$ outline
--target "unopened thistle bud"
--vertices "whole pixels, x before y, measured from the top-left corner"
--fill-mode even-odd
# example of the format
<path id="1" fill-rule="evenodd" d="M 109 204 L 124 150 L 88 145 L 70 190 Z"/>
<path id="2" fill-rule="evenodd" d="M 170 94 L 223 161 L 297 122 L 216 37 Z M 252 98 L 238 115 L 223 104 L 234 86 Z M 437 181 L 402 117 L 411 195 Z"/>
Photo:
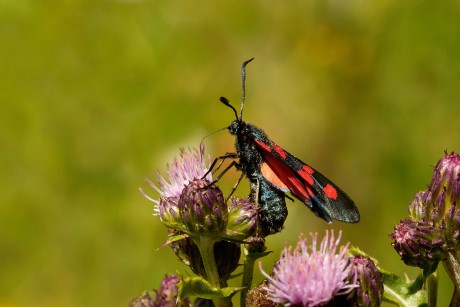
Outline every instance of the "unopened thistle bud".
<path id="1" fill-rule="evenodd" d="M 244 199 L 232 198 L 229 206 L 227 227 L 226 232 L 226 238 L 239 241 L 247 238 L 253 235 L 256 229 L 257 223 L 257 205 L 252 201 L 250 197 Z"/>
<path id="2" fill-rule="evenodd" d="M 187 233 L 191 235 L 203 235 L 215 237 L 219 237 L 224 232 L 227 221 L 227 206 L 225 203 L 221 190 L 214 184 L 210 185 L 209 181 L 205 179 L 198 179 L 193 181 L 183 189 L 178 205 L 181 218 L 187 229 Z"/>
<path id="3" fill-rule="evenodd" d="M 426 196 L 427 210 L 427 220 L 440 227 L 444 230 L 449 246 L 455 248 L 459 248 L 460 234 L 460 212 L 459 208 L 460 202 L 460 156 L 454 153 L 446 154 L 438 162 L 435 168 L 432 180 L 429 187 L 430 195 Z"/>
<path id="4" fill-rule="evenodd" d="M 355 278 L 357 281 L 358 287 L 353 290 L 348 300 L 355 306 L 363 306 L 367 307 L 376 306 L 380 306 L 382 302 L 383 290 L 383 281 L 375 264 L 370 258 L 362 256 L 356 256 L 351 259 L 351 265 L 353 270 L 351 279 Z"/>
<path id="5" fill-rule="evenodd" d="M 446 247 L 444 238 L 438 228 L 433 226 L 429 223 L 424 221 L 415 221 L 408 219 L 402 221 L 394 228 L 394 232 L 389 236 L 394 241 L 392 245 L 407 265 L 419 267 L 425 269 L 433 264 L 445 259 L 446 255 Z"/>

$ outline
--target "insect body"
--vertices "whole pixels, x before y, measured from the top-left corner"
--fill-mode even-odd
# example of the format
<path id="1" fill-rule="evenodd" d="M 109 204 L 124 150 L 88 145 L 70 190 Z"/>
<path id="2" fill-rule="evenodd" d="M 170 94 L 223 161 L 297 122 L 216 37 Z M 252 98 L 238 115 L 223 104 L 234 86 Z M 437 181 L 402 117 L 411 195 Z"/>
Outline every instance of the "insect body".
<path id="1" fill-rule="evenodd" d="M 264 131 L 242 120 L 245 92 L 245 67 L 252 59 L 242 63 L 243 96 L 240 116 L 226 98 L 221 97 L 221 102 L 233 109 L 236 118 L 227 129 L 235 138 L 236 156 L 239 160 L 236 165 L 250 181 L 252 196 L 259 206 L 260 211 L 262 234 L 266 235 L 275 233 L 281 230 L 287 215 L 287 210 L 285 202 L 285 193 L 289 192 L 306 205 L 319 217 L 330 223 L 334 219 L 346 222 L 359 222 L 359 212 L 352 199 L 337 186 L 323 175 L 285 150 L 269 139 Z"/>

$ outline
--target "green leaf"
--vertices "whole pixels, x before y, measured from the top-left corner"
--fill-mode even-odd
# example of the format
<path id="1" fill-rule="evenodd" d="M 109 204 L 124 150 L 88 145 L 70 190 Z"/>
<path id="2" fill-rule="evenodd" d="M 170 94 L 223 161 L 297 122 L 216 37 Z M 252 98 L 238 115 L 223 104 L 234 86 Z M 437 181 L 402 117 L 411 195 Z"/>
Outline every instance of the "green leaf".
<path id="1" fill-rule="evenodd" d="M 178 296 L 180 301 L 187 297 L 197 297 L 209 299 L 222 298 L 231 297 L 237 292 L 243 289 L 242 287 L 228 287 L 217 289 L 219 288 L 212 287 L 208 281 L 201 277 L 187 277 L 182 279 L 178 285 L 179 289 L 179 294 Z"/>
<path id="2" fill-rule="evenodd" d="M 413 281 L 409 280 L 405 281 L 395 274 L 385 271 L 380 271 L 381 275 L 383 279 L 384 287 L 384 296 L 383 298 L 385 301 L 394 303 L 400 306 L 409 307 L 417 306 L 421 307 L 423 306 L 427 306 L 427 294 L 425 290 L 422 290 L 423 282 L 423 276 L 421 275 L 414 280 Z"/>
<path id="3" fill-rule="evenodd" d="M 174 242 L 176 242 L 184 239 L 188 237 L 189 237 L 189 235 L 185 233 L 177 232 L 169 235 L 167 241 L 161 246 L 164 247 Z"/>

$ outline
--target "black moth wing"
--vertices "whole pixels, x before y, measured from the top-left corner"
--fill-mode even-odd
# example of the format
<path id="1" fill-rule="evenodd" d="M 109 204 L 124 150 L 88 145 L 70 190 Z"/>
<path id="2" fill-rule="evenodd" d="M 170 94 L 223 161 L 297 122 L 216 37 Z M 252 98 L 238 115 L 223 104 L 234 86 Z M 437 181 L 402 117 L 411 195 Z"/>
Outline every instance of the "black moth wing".
<path id="1" fill-rule="evenodd" d="M 262 162 L 259 166 L 260 172 L 274 188 L 284 192 L 288 191 L 305 204 L 318 216 L 330 223 L 334 219 L 346 222 L 358 222 L 360 218 L 359 212 L 354 202 L 346 193 L 330 180 L 320 173 L 293 155 L 286 151 L 269 139 L 267 135 L 260 129 L 247 123 L 247 134 L 252 139 L 262 158 Z M 282 187 L 272 179 L 266 177 L 261 169 L 263 164 L 267 165 L 284 185 Z"/>
<path id="2" fill-rule="evenodd" d="M 291 163 L 285 163 L 294 170 L 301 170 L 305 164 L 309 168 L 314 172 L 310 175 L 315 183 L 311 186 L 315 195 L 309 200 L 326 212 L 328 216 L 340 221 L 348 222 L 350 223 L 359 222 L 360 218 L 359 212 L 354 202 L 342 189 L 322 174 L 290 153 L 286 152 L 287 158 Z M 326 195 L 325 189 L 328 185 L 333 188 L 332 190 L 336 191 L 336 195 L 335 199 Z M 329 222 L 331 222 L 330 218 L 324 218 Z"/>

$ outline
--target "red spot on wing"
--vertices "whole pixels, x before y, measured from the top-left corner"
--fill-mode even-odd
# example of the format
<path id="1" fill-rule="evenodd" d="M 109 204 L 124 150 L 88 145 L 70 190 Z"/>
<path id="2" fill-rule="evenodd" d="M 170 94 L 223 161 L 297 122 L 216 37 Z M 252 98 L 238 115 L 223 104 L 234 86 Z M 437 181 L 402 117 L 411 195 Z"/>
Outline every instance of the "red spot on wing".
<path id="1" fill-rule="evenodd" d="M 323 188 L 323 189 L 327 197 L 331 198 L 335 200 L 336 200 L 338 195 L 337 191 L 332 185 L 328 184 Z"/>
<path id="2" fill-rule="evenodd" d="M 270 146 L 261 141 L 255 140 L 256 143 L 263 149 L 268 152 L 271 152 L 272 148 L 271 150 Z"/>
<path id="3" fill-rule="evenodd" d="M 312 168 L 305 164 L 303 164 L 302 169 L 303 170 L 309 174 L 311 175 L 315 172 L 314 171 Z"/>
<path id="4" fill-rule="evenodd" d="M 307 201 L 313 195 L 313 191 L 307 186 L 289 166 L 285 164 L 277 158 L 270 154 L 265 154 L 264 157 L 265 162 L 261 164 L 261 171 L 263 176 L 272 184 L 278 187 L 284 191 L 290 191 L 294 195 L 303 201 Z"/>
<path id="5" fill-rule="evenodd" d="M 297 172 L 308 184 L 313 185 L 314 185 L 314 181 L 310 173 L 303 169 L 301 169 L 301 170 Z"/>
<path id="6" fill-rule="evenodd" d="M 278 145 L 274 144 L 276 145 L 273 146 L 275 150 L 280 156 L 281 157 L 284 159 L 286 158 L 286 154 L 284 150 Z"/>

